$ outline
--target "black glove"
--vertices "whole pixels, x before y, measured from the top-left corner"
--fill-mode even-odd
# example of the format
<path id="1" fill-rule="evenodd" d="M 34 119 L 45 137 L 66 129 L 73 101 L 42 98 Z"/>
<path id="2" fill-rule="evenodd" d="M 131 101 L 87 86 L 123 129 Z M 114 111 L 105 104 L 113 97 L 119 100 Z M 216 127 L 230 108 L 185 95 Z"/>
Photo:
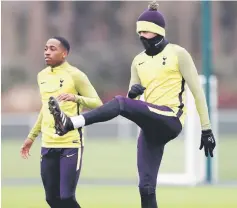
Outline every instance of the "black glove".
<path id="1" fill-rule="evenodd" d="M 136 98 L 137 96 L 142 95 L 144 91 L 146 88 L 139 84 L 134 84 L 131 88 L 128 94 L 128 97 L 132 99 Z"/>
<path id="2" fill-rule="evenodd" d="M 210 130 L 204 130 L 202 131 L 201 140 L 200 149 L 199 147 L 200 151 L 204 146 L 204 149 L 206 157 L 208 157 L 209 154 L 212 158 L 213 156 L 213 151 L 216 145 L 215 139 L 213 134 L 212 131 L 213 130 L 208 129 Z"/>

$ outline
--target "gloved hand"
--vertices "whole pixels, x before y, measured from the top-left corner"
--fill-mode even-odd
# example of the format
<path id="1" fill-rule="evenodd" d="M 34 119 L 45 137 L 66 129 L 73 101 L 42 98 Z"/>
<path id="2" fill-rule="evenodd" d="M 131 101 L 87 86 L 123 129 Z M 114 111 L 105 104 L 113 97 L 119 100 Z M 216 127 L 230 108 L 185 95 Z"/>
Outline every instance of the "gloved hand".
<path id="1" fill-rule="evenodd" d="M 201 140 L 200 149 L 199 147 L 200 151 L 204 146 L 204 151 L 207 158 L 209 154 L 212 158 L 213 156 L 213 151 L 216 145 L 215 139 L 211 129 L 208 130 L 204 130 L 202 131 Z"/>
<path id="2" fill-rule="evenodd" d="M 146 88 L 139 84 L 134 84 L 131 88 L 128 94 L 128 97 L 132 99 L 136 98 L 137 96 L 142 95 L 144 91 Z"/>

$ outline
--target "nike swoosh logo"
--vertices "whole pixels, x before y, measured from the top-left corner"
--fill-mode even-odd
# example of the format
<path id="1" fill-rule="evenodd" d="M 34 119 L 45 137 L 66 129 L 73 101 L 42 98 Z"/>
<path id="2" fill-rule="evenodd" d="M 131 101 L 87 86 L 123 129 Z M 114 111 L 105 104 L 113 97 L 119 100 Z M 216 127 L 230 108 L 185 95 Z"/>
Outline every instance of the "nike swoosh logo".
<path id="1" fill-rule="evenodd" d="M 140 65 L 144 63 L 145 62 L 142 62 L 137 65 Z"/>
<path id="2" fill-rule="evenodd" d="M 47 83 L 45 82 L 41 82 L 41 84 Z"/>
<path id="3" fill-rule="evenodd" d="M 74 156 L 76 153 L 70 155 L 66 155 L 66 157 L 69 157 L 67 158 Z"/>

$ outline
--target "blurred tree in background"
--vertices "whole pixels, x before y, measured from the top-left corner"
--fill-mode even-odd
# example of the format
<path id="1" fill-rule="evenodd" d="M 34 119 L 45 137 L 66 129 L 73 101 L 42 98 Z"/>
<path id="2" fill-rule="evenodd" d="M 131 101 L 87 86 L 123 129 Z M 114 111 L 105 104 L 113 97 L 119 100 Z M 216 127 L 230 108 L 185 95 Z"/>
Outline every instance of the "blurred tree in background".
<path id="1" fill-rule="evenodd" d="M 110 99 L 117 94 L 126 95 L 130 76 L 130 66 L 134 56 L 143 50 L 136 32 L 136 19 L 147 6 L 147 2 L 72 2 L 68 1 L 38 2 L 6 2 L 2 3 L 2 111 L 37 111 L 40 107 L 40 99 L 36 80 L 38 72 L 45 67 L 43 55 L 44 46 L 47 39 L 55 35 L 65 36 L 70 42 L 72 48 L 68 61 L 86 73 L 104 101 Z M 213 70 L 219 81 L 219 102 L 221 108 L 237 108 L 237 86 L 235 81 L 237 73 L 237 12 L 237 2 L 213 2 Z M 166 18 L 167 30 L 167 36 L 170 42 L 179 44 L 191 52 L 200 73 L 201 71 L 200 2 L 160 2 L 160 9 Z"/>

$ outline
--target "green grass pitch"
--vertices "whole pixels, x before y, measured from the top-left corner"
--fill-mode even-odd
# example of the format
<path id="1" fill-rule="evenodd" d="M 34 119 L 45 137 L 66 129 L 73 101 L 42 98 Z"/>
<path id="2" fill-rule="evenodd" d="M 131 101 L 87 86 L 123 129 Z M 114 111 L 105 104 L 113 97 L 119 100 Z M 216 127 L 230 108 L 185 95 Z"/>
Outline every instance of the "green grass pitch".
<path id="1" fill-rule="evenodd" d="M 159 203 L 159 207 L 164 208 L 233 208 L 237 208 L 237 188 L 205 187 L 198 187 L 192 188 L 182 187 L 160 187 L 157 192 Z M 118 186 L 114 187 L 106 186 L 78 186 L 77 193 L 77 198 L 83 208 L 140 208 L 140 201 L 138 191 L 136 187 L 126 186 Z M 21 187 L 2 187 L 2 208 L 46 208 L 48 207 L 44 200 L 44 193 L 42 187 L 36 186 Z"/>
<path id="2" fill-rule="evenodd" d="M 2 140 L 2 208 L 41 208 L 48 207 L 44 199 L 44 191 L 42 185 L 37 183 L 31 184 L 30 179 L 36 179 L 40 180 L 39 168 L 40 158 L 40 142 L 36 141 L 31 152 L 31 156 L 29 160 L 24 160 L 20 158 L 19 153 L 22 140 Z M 137 183 L 136 156 L 136 141 L 131 139 L 129 140 L 101 140 L 86 140 L 83 165 L 80 180 L 95 180 L 112 181 L 127 180 Z M 158 198 L 160 207 L 169 208 L 237 208 L 237 186 L 233 187 L 215 186 L 185 187 L 171 187 L 161 186 L 157 191 Z M 140 207 L 140 201 L 137 187 L 129 185 L 121 186 L 106 185 L 102 183 L 101 185 L 78 185 L 77 193 L 77 197 L 83 208 L 136 208 Z M 219 141 L 219 175 L 221 181 L 237 181 L 237 170 L 236 161 L 232 158 L 237 158 L 237 152 L 235 151 L 237 144 L 236 138 L 227 137 Z M 181 172 L 184 168 L 184 164 L 183 143 L 178 140 L 171 143 L 165 152 L 164 161 L 161 168 L 161 172 Z M 3 183 L 7 181 L 13 182 L 11 184 Z M 24 184 L 18 184 L 19 181 L 24 181 Z"/>
<path id="3" fill-rule="evenodd" d="M 136 148 L 137 150 L 136 140 L 132 139 L 126 139 L 120 140 L 112 139 L 103 140 L 99 139 L 89 140 L 85 140 L 85 149 L 83 159 L 83 164 L 81 178 L 88 179 L 114 179 L 137 180 L 136 157 Z M 36 140 L 32 148 L 31 157 L 27 160 L 22 159 L 19 154 L 23 139 L 21 140 L 2 140 L 2 178 L 12 179 L 13 178 L 39 178 L 40 150 L 40 141 Z M 237 180 L 237 166 L 235 160 L 232 159 L 237 157 L 237 153 L 236 149 L 237 145 L 237 139 L 234 137 L 226 137 L 220 139 L 218 145 L 219 150 L 218 159 L 219 178 L 222 180 Z M 160 172 L 173 172 L 175 173 L 184 171 L 184 162 L 185 158 L 184 153 L 184 145 L 182 140 L 175 140 L 170 142 L 166 148 L 162 162 Z"/>

